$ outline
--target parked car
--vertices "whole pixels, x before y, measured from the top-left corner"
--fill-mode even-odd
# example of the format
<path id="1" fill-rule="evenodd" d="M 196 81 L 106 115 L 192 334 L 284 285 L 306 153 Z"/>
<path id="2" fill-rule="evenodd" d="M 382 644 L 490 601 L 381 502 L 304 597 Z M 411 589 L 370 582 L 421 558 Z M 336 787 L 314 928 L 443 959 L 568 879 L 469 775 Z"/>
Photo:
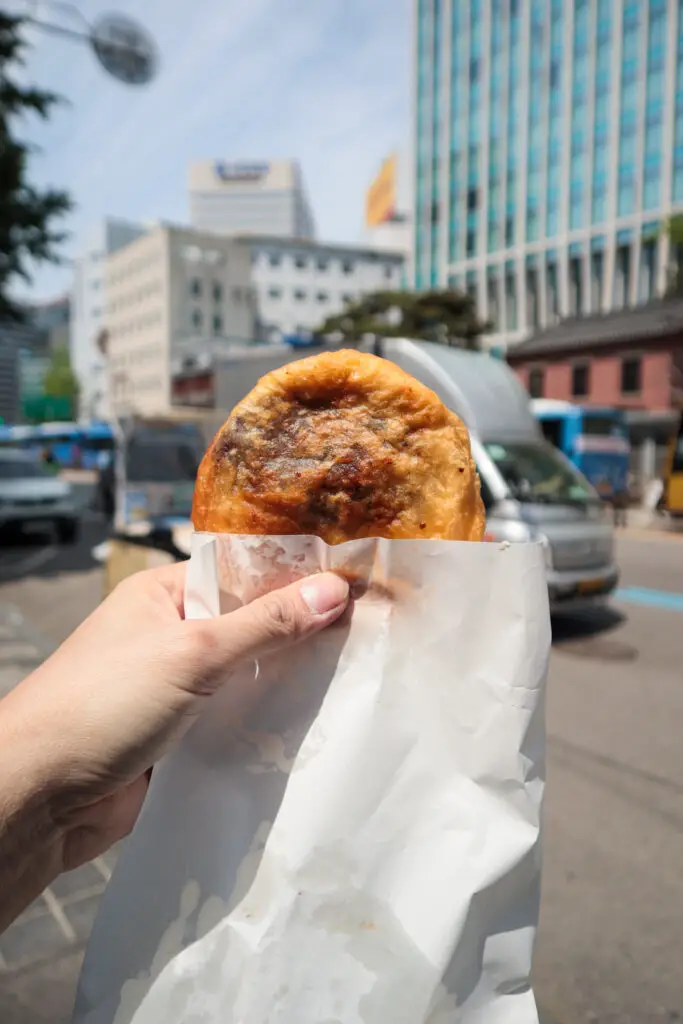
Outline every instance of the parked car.
<path id="1" fill-rule="evenodd" d="M 16 528 L 26 532 L 37 532 L 52 529 L 61 543 L 76 543 L 80 528 L 80 517 L 71 486 L 25 452 L 9 449 L 0 449 L 0 529 Z"/>

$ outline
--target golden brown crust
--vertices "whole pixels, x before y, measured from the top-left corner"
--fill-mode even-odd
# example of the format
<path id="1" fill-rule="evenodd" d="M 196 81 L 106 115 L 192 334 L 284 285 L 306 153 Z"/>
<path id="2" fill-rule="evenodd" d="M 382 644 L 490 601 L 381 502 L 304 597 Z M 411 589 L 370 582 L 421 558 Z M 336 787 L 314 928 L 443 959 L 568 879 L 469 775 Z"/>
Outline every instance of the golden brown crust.
<path id="1" fill-rule="evenodd" d="M 302 359 L 267 374 L 230 415 L 205 454 L 196 481 L 192 519 L 198 531 L 264 535 L 313 534 L 332 544 L 363 537 L 482 540 L 485 518 L 467 430 L 457 416 L 445 407 L 434 393 L 389 361 L 349 349 Z"/>

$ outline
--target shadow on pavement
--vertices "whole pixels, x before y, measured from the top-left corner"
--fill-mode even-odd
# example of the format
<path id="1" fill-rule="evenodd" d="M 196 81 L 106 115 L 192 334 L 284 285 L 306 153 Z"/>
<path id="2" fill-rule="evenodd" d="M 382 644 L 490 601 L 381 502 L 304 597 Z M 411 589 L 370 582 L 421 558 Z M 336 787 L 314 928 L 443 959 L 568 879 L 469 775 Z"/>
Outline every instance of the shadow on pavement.
<path id="1" fill-rule="evenodd" d="M 0 584 L 18 581 L 31 577 L 47 577 L 67 573 L 85 573 L 100 566 L 92 554 L 93 549 L 108 536 L 109 530 L 107 522 L 94 518 L 82 523 L 80 536 L 77 542 L 72 544 L 59 544 L 50 529 L 43 533 L 23 534 L 13 531 L 0 531 Z"/>
<path id="2" fill-rule="evenodd" d="M 591 610 L 572 615 L 558 616 L 552 619 L 552 630 L 553 644 L 561 644 L 588 639 L 611 631 L 616 629 L 628 619 L 622 611 L 610 605 L 604 605 Z"/>

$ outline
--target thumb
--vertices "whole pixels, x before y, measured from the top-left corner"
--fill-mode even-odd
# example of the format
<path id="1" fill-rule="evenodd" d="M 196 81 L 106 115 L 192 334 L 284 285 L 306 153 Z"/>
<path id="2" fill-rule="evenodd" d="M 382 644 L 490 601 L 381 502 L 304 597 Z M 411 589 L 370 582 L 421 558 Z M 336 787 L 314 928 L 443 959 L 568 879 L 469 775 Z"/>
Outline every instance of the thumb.
<path id="1" fill-rule="evenodd" d="M 347 606 L 349 595 L 349 584 L 337 574 L 327 572 L 306 578 L 255 600 L 248 605 L 214 619 L 187 621 L 187 626 L 197 643 L 192 645 L 198 660 L 196 667 L 200 687 L 211 685 L 212 680 L 223 680 L 241 661 L 255 659 L 269 652 L 293 644 L 317 632 L 337 619 Z"/>

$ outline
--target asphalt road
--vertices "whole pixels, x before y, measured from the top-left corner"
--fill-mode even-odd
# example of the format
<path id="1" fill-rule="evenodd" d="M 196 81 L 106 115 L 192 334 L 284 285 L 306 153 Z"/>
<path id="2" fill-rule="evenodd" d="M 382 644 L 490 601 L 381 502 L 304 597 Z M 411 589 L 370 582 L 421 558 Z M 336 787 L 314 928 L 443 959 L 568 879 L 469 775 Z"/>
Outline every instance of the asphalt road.
<path id="1" fill-rule="evenodd" d="M 548 763 L 542 908 L 535 963 L 536 992 L 559 1024 L 590 1021 L 630 1024 L 683 1020 L 683 593 L 683 539 L 637 540 L 630 538 L 619 541 L 623 598 L 603 620 L 604 630 L 595 633 L 596 621 L 557 626 L 548 689 Z"/>
<path id="2" fill-rule="evenodd" d="M 683 538 L 627 536 L 619 540 L 619 559 L 623 573 L 621 594 L 606 614 L 556 624 L 548 692 L 548 781 L 546 794 L 543 894 L 535 964 L 535 987 L 547 1024 L 645 1024 L 683 1020 L 683 546 Z M 11 550 L 0 546 L 0 607 L 12 605 L 49 642 L 60 641 L 101 597 L 101 578 L 89 551 L 105 534 L 101 523 L 88 521 L 83 542 L 72 550 L 38 543 Z M 50 921 L 50 906 L 34 908 L 17 947 L 24 959 L 17 970 L 0 969 L 0 1020 L 3 1024 L 66 1023 L 81 950 L 98 893 L 91 876 L 71 880 L 62 907 L 75 935 L 70 943 L 47 949 L 41 923 Z M 74 911 L 88 904 L 89 910 L 79 918 Z"/>

